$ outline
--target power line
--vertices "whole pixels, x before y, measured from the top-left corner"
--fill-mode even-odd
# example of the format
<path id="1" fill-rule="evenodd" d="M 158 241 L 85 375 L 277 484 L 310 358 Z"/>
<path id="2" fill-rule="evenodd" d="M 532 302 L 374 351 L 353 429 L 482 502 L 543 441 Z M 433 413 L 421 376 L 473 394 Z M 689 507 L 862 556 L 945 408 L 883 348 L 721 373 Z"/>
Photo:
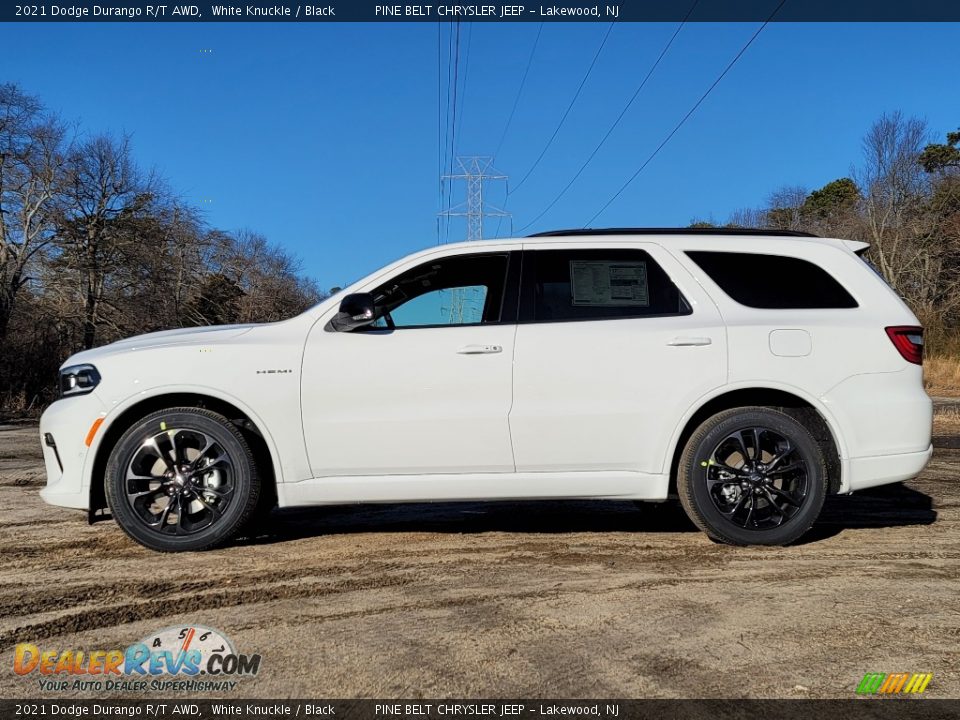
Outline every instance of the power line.
<path id="1" fill-rule="evenodd" d="M 533 164 L 517 184 L 508 192 L 508 196 L 516 192 L 534 171 L 559 133 L 578 98 L 590 75 L 604 47 L 616 22 L 611 22 L 595 54 L 575 93 L 569 103 L 554 131 Z"/>
<path id="2" fill-rule="evenodd" d="M 437 105 L 438 157 L 438 176 L 443 174 L 446 160 L 444 154 L 445 147 L 443 128 L 443 107 L 442 78 L 442 24 L 437 22 Z M 444 208 L 444 185 L 441 177 L 438 181 L 438 207 L 440 211 Z M 436 221 L 437 244 L 440 245 L 440 232 L 441 220 L 439 214 Z"/>
<path id="3" fill-rule="evenodd" d="M 760 34 L 772 20 L 787 0 L 782 0 L 770 15 L 751 37 L 680 121 L 641 165 L 616 192 L 587 222 L 584 227 L 588 226 L 611 205 L 649 164 L 692 115 L 739 60 Z"/>
<path id="4" fill-rule="evenodd" d="M 577 100 L 591 73 L 606 43 L 615 23 L 611 22 L 587 70 L 555 129 L 533 164 L 519 182 L 513 189 L 508 188 L 504 204 L 505 210 L 510 197 L 526 180 L 534 171 L 554 141 Z M 498 220 L 495 237 L 499 237 L 501 224 L 503 217 L 501 216 Z"/>
<path id="5" fill-rule="evenodd" d="M 452 172 L 452 159 L 449 150 L 451 104 L 452 94 L 451 89 L 453 58 L 453 32 L 448 25 L 447 52 L 446 110 L 444 125 L 444 135 L 443 139 L 444 151 L 444 158 L 440 173 L 441 195 L 441 211 L 447 208 L 449 203 L 449 192 L 441 177 L 446 172 Z M 445 235 L 449 235 L 449 218 L 445 218 Z"/>
<path id="6" fill-rule="evenodd" d="M 459 81 L 459 58 L 460 36 L 460 23 L 458 20 L 455 25 L 455 37 L 453 54 L 451 58 L 453 67 L 452 102 L 452 114 L 448 121 L 451 127 L 449 152 L 448 156 L 449 160 L 449 172 L 452 173 L 453 167 L 453 159 L 456 150 L 457 110 L 458 91 Z M 449 219 L 446 228 L 447 238 L 449 234 Z M 448 190 L 448 199 L 450 194 Z"/>
<path id="7" fill-rule="evenodd" d="M 455 117 L 453 121 L 457 123 L 458 133 L 462 128 L 463 118 L 465 114 L 466 101 L 467 97 L 467 85 L 469 77 L 471 47 L 472 43 L 472 32 L 474 23 L 468 23 L 467 28 L 466 50 L 464 64 L 463 80 L 460 92 L 460 106 L 459 119 Z"/>
<path id="8" fill-rule="evenodd" d="M 537 35 L 533 44 L 519 88 L 506 124 L 504 128 L 494 154 L 494 158 L 499 154 L 514 116 L 527 79 L 528 74 L 539 42 L 543 27 L 543 22 L 541 22 L 538 27 Z"/>
<path id="9" fill-rule="evenodd" d="M 453 95 L 452 106 L 451 131 L 450 151 L 451 153 L 450 161 L 452 170 L 453 155 L 455 155 L 456 145 L 456 138 L 457 122 L 456 124 L 459 81 L 460 35 L 460 22 L 457 21 L 455 27 L 455 46 L 453 60 L 453 80 L 452 91 Z"/>
<path id="10" fill-rule="evenodd" d="M 625 116 L 669 50 L 700 1 L 694 0 L 689 10 L 667 42 L 654 62 L 616 119 L 590 154 L 571 179 L 560 192 L 535 218 L 519 230 L 521 232 L 535 223 L 547 213 L 568 191 L 591 162 Z"/>
<path id="11" fill-rule="evenodd" d="M 450 169 L 446 176 L 440 178 L 441 184 L 447 179 L 452 179 L 454 158 L 456 154 L 456 136 L 462 127 L 463 117 L 465 112 L 467 84 L 469 76 L 473 23 L 467 25 L 466 51 L 463 66 L 463 79 L 462 84 L 458 84 L 459 67 L 460 23 L 456 22 L 456 43 L 455 58 L 453 115 L 450 121 L 453 128 L 453 140 L 451 144 Z M 451 205 L 449 202 L 442 210 L 441 214 L 447 218 L 447 238 L 449 242 L 449 219 L 453 214 L 450 210 Z M 452 188 L 447 192 L 452 195 Z M 459 112 L 457 108 L 459 96 Z"/>

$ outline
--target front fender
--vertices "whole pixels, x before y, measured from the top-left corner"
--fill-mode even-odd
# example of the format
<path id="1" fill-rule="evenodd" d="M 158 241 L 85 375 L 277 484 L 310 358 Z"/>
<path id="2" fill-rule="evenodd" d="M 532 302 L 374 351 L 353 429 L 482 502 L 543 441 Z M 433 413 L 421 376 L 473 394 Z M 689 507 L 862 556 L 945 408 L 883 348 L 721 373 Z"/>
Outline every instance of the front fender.
<path id="1" fill-rule="evenodd" d="M 113 447 L 104 447 L 105 439 L 116 434 L 111 432 L 119 422 L 123 425 L 128 424 L 131 417 L 136 417 L 136 407 L 146 405 L 156 409 L 156 400 L 169 395 L 173 405 L 183 404 L 183 396 L 192 396 L 196 398 L 209 398 L 235 407 L 254 424 L 264 440 L 270 454 L 277 484 L 285 482 L 289 476 L 290 467 L 282 462 L 283 455 L 268 424 L 260 413 L 236 396 L 217 388 L 185 384 L 170 384 L 137 393 L 117 402 L 103 416 L 103 422 L 94 437 L 86 454 L 82 472 L 82 492 L 89 494 L 92 485 L 93 473 L 102 452 L 107 454 Z"/>

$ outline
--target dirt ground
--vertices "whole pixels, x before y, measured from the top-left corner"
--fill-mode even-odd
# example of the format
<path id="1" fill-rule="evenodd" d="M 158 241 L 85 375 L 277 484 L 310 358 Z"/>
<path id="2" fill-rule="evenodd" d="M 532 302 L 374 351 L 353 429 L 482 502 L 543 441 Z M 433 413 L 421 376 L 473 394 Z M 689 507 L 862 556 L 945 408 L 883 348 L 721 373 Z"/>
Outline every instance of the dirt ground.
<path id="1" fill-rule="evenodd" d="M 14 643 L 32 642 L 46 648 L 119 649 L 165 626 L 199 623 L 223 630 L 240 652 L 262 654 L 260 675 L 243 680 L 231 697 L 619 697 L 850 697 L 865 672 L 933 672 L 927 696 L 960 698 L 960 421 L 940 425 L 935 457 L 921 478 L 879 491 L 830 499 L 820 522 L 800 544 L 786 548 L 735 548 L 715 544 L 693 528 L 679 509 L 639 510 L 629 503 L 561 502 L 346 507 L 275 512 L 274 534 L 204 554 L 159 555 L 133 544 L 110 521 L 88 526 L 84 513 L 45 506 L 36 493 L 44 481 L 36 426 L 0 426 L 0 662 L 0 698 L 65 697 L 39 691 L 37 680 L 12 673 Z M 66 696 L 96 697 L 80 691 Z"/>

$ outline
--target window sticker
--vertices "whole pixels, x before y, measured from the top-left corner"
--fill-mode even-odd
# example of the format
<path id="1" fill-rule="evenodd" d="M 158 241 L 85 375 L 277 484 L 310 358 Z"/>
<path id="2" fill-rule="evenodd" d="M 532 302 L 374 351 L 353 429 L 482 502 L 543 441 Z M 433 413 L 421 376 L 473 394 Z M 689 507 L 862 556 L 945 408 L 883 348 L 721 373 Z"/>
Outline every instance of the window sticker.
<path id="1" fill-rule="evenodd" d="M 646 262 L 570 261 L 570 282 L 573 306 L 617 307 L 628 306 L 649 306 L 649 295 Z"/>

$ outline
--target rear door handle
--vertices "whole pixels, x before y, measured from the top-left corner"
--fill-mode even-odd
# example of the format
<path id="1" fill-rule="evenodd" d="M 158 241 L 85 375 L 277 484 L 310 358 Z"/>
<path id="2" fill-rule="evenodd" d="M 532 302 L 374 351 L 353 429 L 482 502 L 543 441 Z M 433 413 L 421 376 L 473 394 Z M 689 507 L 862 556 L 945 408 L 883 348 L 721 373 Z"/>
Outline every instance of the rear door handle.
<path id="1" fill-rule="evenodd" d="M 468 355 L 477 354 L 493 354 L 502 352 L 502 346 L 498 345 L 487 345 L 474 344 L 470 345 L 466 345 L 458 349 L 458 354 L 464 354 Z"/>
<path id="2" fill-rule="evenodd" d="M 675 337 L 667 343 L 670 346 L 704 346 L 712 344 L 712 339 L 708 337 Z"/>

